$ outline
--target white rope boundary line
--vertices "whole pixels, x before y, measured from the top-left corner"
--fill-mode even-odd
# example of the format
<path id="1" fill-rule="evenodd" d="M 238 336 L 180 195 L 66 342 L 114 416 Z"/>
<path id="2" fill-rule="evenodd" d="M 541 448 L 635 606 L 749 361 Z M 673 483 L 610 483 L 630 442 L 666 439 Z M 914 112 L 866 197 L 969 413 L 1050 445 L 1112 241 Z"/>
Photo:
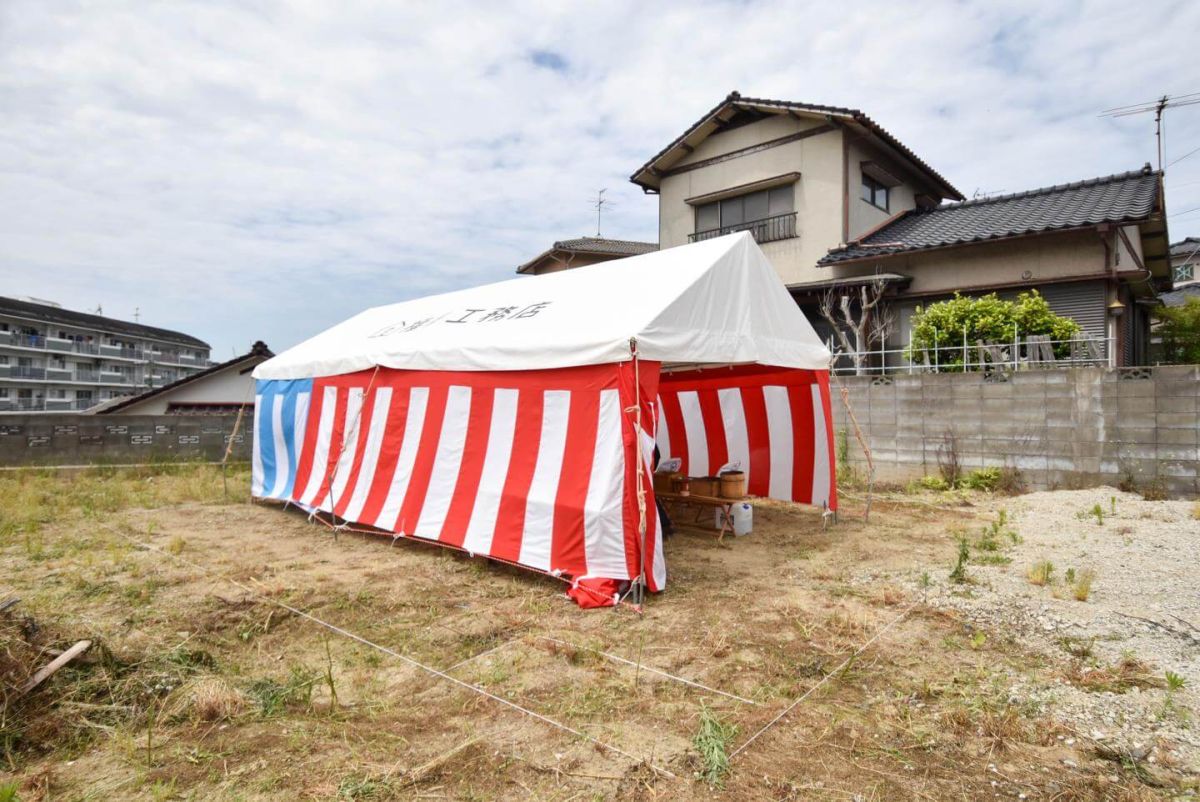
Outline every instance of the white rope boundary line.
<path id="1" fill-rule="evenodd" d="M 453 671 L 465 665 L 493 654 L 523 640 L 524 635 L 520 635 L 482 652 L 465 658 L 445 669 L 446 672 Z"/>
<path id="2" fill-rule="evenodd" d="M 730 698 L 749 705 L 760 705 L 761 703 L 690 680 L 679 676 L 673 675 L 647 665 L 638 663 L 613 654 L 589 647 L 575 644 L 555 638 L 538 634 L 537 638 L 572 648 L 592 652 L 613 661 L 636 667 L 640 670 L 655 674 L 674 681 L 716 694 Z"/>
<path id="3" fill-rule="evenodd" d="M 114 529 L 108 529 L 137 547 L 153 551 L 170 559 L 197 569 L 211 578 L 223 580 L 262 600 L 295 614 L 344 637 L 394 657 L 414 667 L 492 700 L 551 726 L 592 743 L 601 748 L 624 757 L 673 779 L 677 779 L 677 775 L 644 759 L 602 741 L 595 737 L 489 692 L 485 689 L 456 678 L 442 671 L 424 664 L 406 655 L 370 641 L 365 638 L 263 594 L 244 584 L 227 576 L 217 573 L 203 565 L 170 553 L 153 545 L 136 539 Z"/>
<path id="4" fill-rule="evenodd" d="M 897 623 L 908 615 L 915 607 L 918 602 L 913 602 L 896 617 L 880 629 L 839 665 L 772 719 L 729 755 L 729 761 L 733 759 L 813 693 L 844 669 L 851 661 L 857 657 Z"/>

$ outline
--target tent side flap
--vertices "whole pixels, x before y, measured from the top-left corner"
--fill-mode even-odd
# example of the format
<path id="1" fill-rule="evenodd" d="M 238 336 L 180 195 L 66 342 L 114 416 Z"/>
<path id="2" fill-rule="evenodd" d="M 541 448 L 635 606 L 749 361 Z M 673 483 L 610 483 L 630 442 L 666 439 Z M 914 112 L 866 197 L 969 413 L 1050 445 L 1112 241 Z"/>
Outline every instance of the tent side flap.
<path id="1" fill-rule="evenodd" d="M 837 509 L 836 471 L 828 371 L 788 370 L 755 365 L 664 373 L 660 378 L 656 440 L 662 458 L 680 458 L 685 476 L 714 476 L 724 465 L 737 461 L 746 474 L 748 494 Z"/>
<path id="2" fill-rule="evenodd" d="M 651 590 L 662 588 L 666 579 L 653 501 L 649 495 L 647 553 L 640 547 L 634 419 L 634 367 L 624 363 L 542 371 L 494 372 L 403 371 L 382 368 L 323 379 L 258 381 L 254 429 L 253 486 L 256 497 L 288 500 L 374 529 L 428 540 L 567 578 L 636 579 L 644 559 Z M 652 420 L 659 365 L 643 362 L 638 366 L 646 425 Z"/>

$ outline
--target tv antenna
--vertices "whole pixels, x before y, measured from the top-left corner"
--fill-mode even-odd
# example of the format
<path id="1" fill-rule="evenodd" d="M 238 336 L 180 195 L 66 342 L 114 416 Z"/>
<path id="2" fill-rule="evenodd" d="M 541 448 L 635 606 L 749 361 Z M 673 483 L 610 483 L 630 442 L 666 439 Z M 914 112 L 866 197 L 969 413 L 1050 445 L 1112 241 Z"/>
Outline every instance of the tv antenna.
<path id="1" fill-rule="evenodd" d="M 597 213 L 597 230 L 596 237 L 599 238 L 602 236 L 601 231 L 602 210 L 607 206 L 611 206 L 612 202 L 604 197 L 604 193 L 608 190 L 605 188 L 598 190 L 596 199 L 592 203 L 593 208 L 595 208 Z"/>
<path id="2" fill-rule="evenodd" d="M 1155 118 L 1158 170 L 1163 170 L 1162 120 L 1166 109 L 1191 105 L 1200 103 L 1200 91 L 1172 97 L 1165 94 L 1156 100 L 1108 109 L 1101 113 L 1099 117 L 1121 117 L 1154 112 Z"/>
<path id="3" fill-rule="evenodd" d="M 134 313 L 134 317 L 135 323 L 140 322 L 140 307 L 135 307 Z"/>

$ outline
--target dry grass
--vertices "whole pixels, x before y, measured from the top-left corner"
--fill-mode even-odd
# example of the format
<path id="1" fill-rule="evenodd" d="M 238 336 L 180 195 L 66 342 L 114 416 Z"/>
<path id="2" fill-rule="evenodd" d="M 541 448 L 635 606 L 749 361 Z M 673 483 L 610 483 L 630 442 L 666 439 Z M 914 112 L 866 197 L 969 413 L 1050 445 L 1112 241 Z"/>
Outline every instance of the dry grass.
<path id="1" fill-rule="evenodd" d="M 1152 673 L 1148 666 L 1133 656 L 1126 655 L 1113 666 L 1090 666 L 1080 662 L 1073 663 L 1064 673 L 1065 679 L 1072 684 L 1090 692 L 1101 692 L 1124 693 L 1135 687 L 1140 688 L 1160 688 L 1165 687 L 1164 679 Z"/>
<path id="2" fill-rule="evenodd" d="M 919 606 L 884 637 L 832 677 L 829 672 L 896 615 L 907 591 L 898 577 L 943 571 L 957 548 L 947 530 L 982 525 L 969 514 L 878 497 L 868 528 L 848 509 L 837 528 L 822 532 L 816 511 L 768 502 L 756 510 L 755 536 L 718 548 L 711 535 L 686 530 L 667 544 L 672 586 L 638 616 L 625 611 L 580 612 L 550 580 L 415 544 L 330 533 L 278 508 L 245 504 L 246 475 L 237 476 L 226 504 L 216 471 L 187 467 L 154 473 L 99 471 L 70 479 L 39 474 L 0 478 L 0 489 L 19 504 L 4 507 L 0 551 L 21 606 L 1 621 L 0 665 L 6 689 L 46 660 L 49 651 L 90 636 L 98 646 L 23 702 L 0 710 L 0 762 L 20 783 L 23 798 L 234 798 L 709 799 L 708 782 L 724 783 L 723 799 L 978 798 L 998 793 L 981 755 L 1008 753 L 1012 790 L 1044 789 L 1058 764 L 1041 749 L 1053 725 L 1009 700 L 1002 686 L 1010 671 L 1033 672 L 1031 657 L 998 633 L 981 637 L 953 615 Z M 677 774 L 674 780 L 432 677 L 380 652 L 334 636 L 270 604 L 271 598 L 296 606 L 516 703 L 530 707 Z M 824 685 L 745 752 L 723 765 L 738 743 L 823 679 Z M 156 552 L 134 549 L 118 531 L 255 587 L 257 597 Z M 754 700 L 751 705 L 671 681 L 638 663 Z M 636 666 L 606 660 L 595 649 L 623 656 Z M 1136 779 L 1109 785 L 1113 797 Z"/>
<path id="3" fill-rule="evenodd" d="M 185 701 L 183 712 L 203 722 L 231 720 L 246 708 L 246 697 L 226 679 L 219 677 L 203 677 L 182 690 Z"/>
<path id="4" fill-rule="evenodd" d="M 1054 564 L 1048 560 L 1043 560 L 1036 563 L 1027 570 L 1027 578 L 1030 583 L 1039 586 L 1045 586 L 1052 583 L 1054 574 Z"/>
<path id="5" fill-rule="evenodd" d="M 1072 596 L 1076 601 L 1085 602 L 1089 599 L 1093 585 L 1097 575 L 1094 569 L 1087 568 L 1080 571 L 1075 577 L 1071 587 L 1071 592 Z"/>

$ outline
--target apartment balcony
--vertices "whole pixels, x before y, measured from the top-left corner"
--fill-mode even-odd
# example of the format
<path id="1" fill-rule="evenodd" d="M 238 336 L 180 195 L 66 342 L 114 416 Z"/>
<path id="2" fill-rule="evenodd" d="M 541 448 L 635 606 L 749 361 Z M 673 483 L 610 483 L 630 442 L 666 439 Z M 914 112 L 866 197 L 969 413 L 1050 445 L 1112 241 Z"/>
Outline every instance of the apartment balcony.
<path id="1" fill-rule="evenodd" d="M 102 344 L 99 348 L 100 355 L 107 357 L 144 361 L 148 359 L 148 352 L 142 349 Z"/>
<path id="2" fill-rule="evenodd" d="M 77 412 L 89 410 L 99 402 L 94 399 L 51 399 L 0 399 L 0 412 L 21 412 L 25 413 L 48 412 Z"/>
<path id="3" fill-rule="evenodd" d="M 37 335 L 20 334 L 12 332 L 0 332 L 0 346 L 4 346 L 25 349 L 33 349 L 41 351 L 50 351 L 67 354 L 72 353 L 99 356 L 101 352 L 99 344 L 66 339 L 54 338 Z M 119 357 L 121 349 L 113 346 L 114 356 Z"/>
<path id="4" fill-rule="evenodd" d="M 131 375 L 103 370 L 99 371 L 89 368 L 79 368 L 37 367 L 6 365 L 0 365 L 0 381 L 9 380 L 18 382 L 25 381 L 32 381 L 52 383 L 69 383 L 104 384 L 128 386 L 137 384 L 137 378 Z"/>
<path id="5" fill-rule="evenodd" d="M 793 212 L 761 219 L 697 232 L 688 236 L 690 242 L 697 242 L 741 231 L 750 231 L 755 240 L 760 244 L 797 237 L 796 224 L 797 212 Z"/>

